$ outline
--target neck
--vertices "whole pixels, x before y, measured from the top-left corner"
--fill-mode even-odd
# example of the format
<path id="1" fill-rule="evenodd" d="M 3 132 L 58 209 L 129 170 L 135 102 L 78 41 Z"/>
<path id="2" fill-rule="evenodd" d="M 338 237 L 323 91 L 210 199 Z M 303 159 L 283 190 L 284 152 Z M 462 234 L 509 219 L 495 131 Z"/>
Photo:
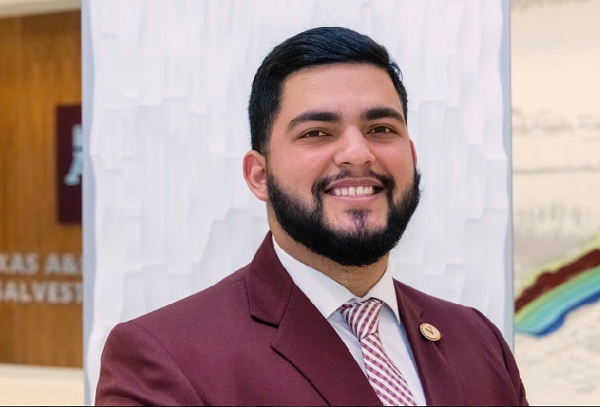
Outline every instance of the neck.
<path id="1" fill-rule="evenodd" d="M 321 272 L 346 288 L 355 295 L 362 298 L 380 279 L 386 271 L 388 263 L 389 253 L 388 253 L 375 263 L 365 266 L 344 266 L 330 259 L 315 253 L 303 245 L 297 242 L 286 233 L 276 221 L 269 220 L 269 224 L 274 238 L 279 246 L 290 255 L 299 261 Z"/>

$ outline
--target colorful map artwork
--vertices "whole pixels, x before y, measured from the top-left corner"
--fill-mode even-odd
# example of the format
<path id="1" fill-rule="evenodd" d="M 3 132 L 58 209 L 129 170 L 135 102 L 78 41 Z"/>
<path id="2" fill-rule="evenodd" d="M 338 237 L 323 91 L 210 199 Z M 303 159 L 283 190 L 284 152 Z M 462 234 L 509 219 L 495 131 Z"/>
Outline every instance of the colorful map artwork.
<path id="1" fill-rule="evenodd" d="M 544 336 L 556 331 L 562 326 L 567 315 L 581 306 L 598 302 L 600 298 L 600 232 L 592 243 L 578 255 L 573 258 L 564 261 L 560 261 L 542 268 L 533 282 L 525 285 L 524 289 L 515 302 L 515 328 L 516 332 L 537 336 Z"/>
<path id="2" fill-rule="evenodd" d="M 600 59 L 591 57 L 600 54 L 600 1 L 574 0 L 512 0 L 511 8 L 513 135 L 514 290 L 515 294 L 514 346 L 515 356 L 530 405 L 597 405 L 600 398 L 600 256 L 600 94 Z"/>

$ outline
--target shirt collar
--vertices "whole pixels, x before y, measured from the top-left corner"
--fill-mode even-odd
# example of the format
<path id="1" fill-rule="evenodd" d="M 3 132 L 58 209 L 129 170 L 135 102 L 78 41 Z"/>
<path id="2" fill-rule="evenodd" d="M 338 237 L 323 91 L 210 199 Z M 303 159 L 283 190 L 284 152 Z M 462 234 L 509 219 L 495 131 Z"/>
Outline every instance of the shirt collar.
<path id="1" fill-rule="evenodd" d="M 389 266 L 384 274 L 381 278 L 364 297 L 360 298 L 351 293 L 348 289 L 323 273 L 301 262 L 294 258 L 282 249 L 273 237 L 273 244 L 275 252 L 283 266 L 287 270 L 293 281 L 304 293 L 327 320 L 340 306 L 352 300 L 356 300 L 361 301 L 373 297 L 379 299 L 390 308 L 395 316 L 398 323 L 401 323 L 392 272 Z"/>

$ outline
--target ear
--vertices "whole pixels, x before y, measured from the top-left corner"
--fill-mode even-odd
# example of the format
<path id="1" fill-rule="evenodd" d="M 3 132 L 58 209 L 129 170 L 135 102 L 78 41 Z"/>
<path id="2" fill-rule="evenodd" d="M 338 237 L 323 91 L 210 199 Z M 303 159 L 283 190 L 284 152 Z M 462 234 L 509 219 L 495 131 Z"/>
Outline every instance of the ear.
<path id="1" fill-rule="evenodd" d="M 264 156 L 254 150 L 250 150 L 243 158 L 243 173 L 247 184 L 253 194 L 260 200 L 266 202 L 268 198 L 267 189 L 267 175 L 266 160 Z"/>
<path id="2" fill-rule="evenodd" d="M 412 156 L 414 164 L 415 169 L 416 168 L 418 159 L 417 160 L 417 155 L 415 147 L 413 142 L 411 138 L 410 143 Z"/>

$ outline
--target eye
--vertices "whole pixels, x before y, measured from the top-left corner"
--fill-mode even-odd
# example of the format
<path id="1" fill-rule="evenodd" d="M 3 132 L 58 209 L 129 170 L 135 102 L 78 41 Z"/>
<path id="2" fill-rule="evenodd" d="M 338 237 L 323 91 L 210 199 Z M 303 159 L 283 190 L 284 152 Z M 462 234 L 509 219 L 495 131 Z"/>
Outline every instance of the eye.
<path id="1" fill-rule="evenodd" d="M 312 130 L 310 131 L 309 131 L 300 136 L 300 138 L 313 138 L 327 136 L 327 133 L 324 132 L 319 130 Z"/>
<path id="2" fill-rule="evenodd" d="M 384 133 L 394 133 L 394 131 L 390 128 L 386 126 L 377 126 L 370 130 L 369 133 L 374 134 L 379 133 L 383 134 Z"/>

